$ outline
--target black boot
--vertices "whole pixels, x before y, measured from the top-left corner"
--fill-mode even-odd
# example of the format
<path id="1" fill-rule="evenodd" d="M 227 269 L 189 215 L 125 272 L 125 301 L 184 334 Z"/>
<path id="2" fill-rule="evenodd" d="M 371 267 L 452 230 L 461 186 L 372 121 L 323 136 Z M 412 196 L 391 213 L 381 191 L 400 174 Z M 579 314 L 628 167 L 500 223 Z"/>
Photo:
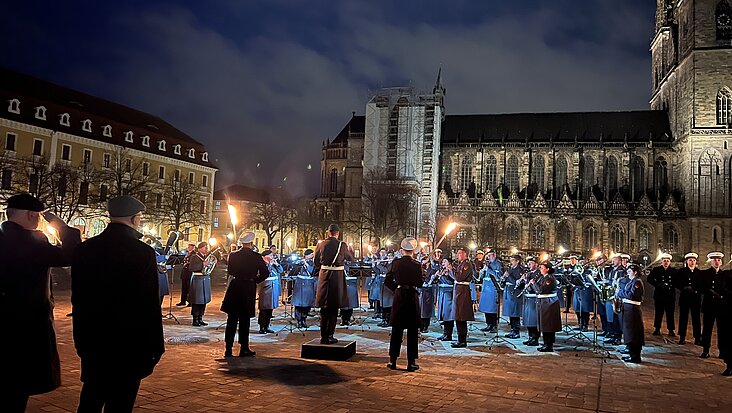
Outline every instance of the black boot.
<path id="1" fill-rule="evenodd" d="M 413 372 L 419 369 L 419 365 L 417 365 L 415 360 L 412 360 L 408 362 L 407 371 L 409 372 Z"/>
<path id="2" fill-rule="evenodd" d="M 233 357 L 232 349 L 233 345 L 230 345 L 227 343 L 225 351 L 224 357 Z"/>
<path id="3" fill-rule="evenodd" d="M 192 325 L 195 326 L 201 326 L 201 325 L 199 321 L 199 316 L 195 315 L 197 316 L 193 316 L 193 318 Z"/>
<path id="4" fill-rule="evenodd" d="M 198 319 L 199 325 L 202 326 L 206 326 L 209 324 L 205 322 L 204 322 L 202 318 L 204 316 L 199 316 Z"/>
<path id="5" fill-rule="evenodd" d="M 703 348 L 703 351 L 699 357 L 705 359 L 710 357 L 709 350 L 709 348 L 705 348 L 707 347 Z"/>
<path id="6" fill-rule="evenodd" d="M 387 365 L 388 368 L 392 370 L 397 370 L 396 359 L 390 359 L 390 361 Z"/>
<path id="7" fill-rule="evenodd" d="M 553 352 L 553 344 L 544 344 L 537 350 L 540 352 Z"/>

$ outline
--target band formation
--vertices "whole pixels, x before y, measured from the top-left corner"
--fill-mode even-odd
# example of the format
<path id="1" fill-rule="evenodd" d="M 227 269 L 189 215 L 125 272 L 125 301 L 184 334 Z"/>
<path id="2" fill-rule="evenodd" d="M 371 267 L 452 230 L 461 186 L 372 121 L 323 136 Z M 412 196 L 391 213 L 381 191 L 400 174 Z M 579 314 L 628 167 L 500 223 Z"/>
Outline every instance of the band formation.
<path id="1" fill-rule="evenodd" d="M 660 254 L 652 269 L 632 263 L 630 255 L 621 253 L 608 258 L 599 252 L 588 259 L 574 255 L 566 257 L 525 257 L 517 253 L 502 261 L 489 246 L 470 257 L 467 248 L 457 248 L 453 256 L 437 248 L 420 247 L 413 237 L 403 239 L 397 252 L 382 248 L 362 260 L 356 260 L 350 247 L 339 239 L 339 226 L 330 224 L 326 238 L 295 260 L 281 258 L 274 246 L 260 253 L 253 244 L 255 233 L 244 233 L 227 256 L 228 283 L 220 310 L 227 314 L 224 357 L 233 357 L 234 340 L 239 340 L 239 358 L 256 355 L 249 345 L 250 320 L 257 315 L 260 334 L 275 333 L 271 328 L 273 310 L 284 304 L 291 306 L 296 329 L 306 329 L 314 307 L 319 309 L 321 345 L 336 345 L 335 326 L 354 323 L 354 309 L 370 309 L 382 328 L 391 328 L 388 369 L 396 369 L 406 329 L 407 371 L 416 371 L 420 333 L 426 333 L 434 320 L 442 326 L 441 339 L 457 349 L 468 347 L 469 322 L 476 322 L 476 313 L 482 313 L 486 324 L 481 333 L 495 341 L 520 339 L 525 328 L 526 340 L 522 343 L 543 352 L 555 352 L 556 332 L 571 330 L 566 318 L 571 308 L 577 316 L 576 336 L 596 342 L 601 337 L 606 345 L 619 345 L 625 362 L 641 363 L 645 335 L 642 311 L 646 278 L 654 288 L 655 317 L 653 335 L 660 335 L 664 319 L 667 337 L 676 337 L 675 315 L 677 291 L 679 311 L 678 345 L 685 345 L 690 314 L 694 344 L 701 347 L 701 358 L 709 358 L 713 331 L 716 323 L 719 353 L 727 366 L 722 375 L 732 377 L 732 270 L 722 270 L 724 253 L 712 251 L 706 255 L 710 268 L 698 269 L 698 253 L 688 252 L 682 265 L 672 266 L 672 255 Z M 11 411 L 24 411 L 29 395 L 48 392 L 60 386 L 60 367 L 53 324 L 53 301 L 50 289 L 50 267 L 71 267 L 73 332 L 74 344 L 81 361 L 81 389 L 78 411 L 131 411 L 142 379 L 149 376 L 165 351 L 160 306 L 169 293 L 168 272 L 172 265 L 182 264 L 180 306 L 190 306 L 194 327 L 203 326 L 207 304 L 211 302 L 211 273 L 222 255 L 220 247 L 211 248 L 210 243 L 189 244 L 184 257 L 168 253 L 178 237 L 173 232 L 166 243 L 150 246 L 139 231 L 145 206 L 130 195 L 109 199 L 108 210 L 111 223 L 101 234 L 82 243 L 79 231 L 67 225 L 30 194 L 19 194 L 7 199 L 7 221 L 0 224 L 0 259 L 0 312 L 21 322 L 27 333 L 20 340 L 0 340 L 0 353 L 11 354 L 5 365 L 16 380 L 0 388 L 0 395 Z M 109 304 L 131 302 L 137 303 L 125 314 L 107 311 Z M 38 229 L 42 220 L 54 228 L 54 244 Z M 511 331 L 499 338 L 498 325 L 504 319 Z M 97 329 L 105 320 L 119 327 L 114 331 Z M 369 301 L 361 305 L 362 290 Z M 105 277 L 98 276 L 104 266 Z"/>

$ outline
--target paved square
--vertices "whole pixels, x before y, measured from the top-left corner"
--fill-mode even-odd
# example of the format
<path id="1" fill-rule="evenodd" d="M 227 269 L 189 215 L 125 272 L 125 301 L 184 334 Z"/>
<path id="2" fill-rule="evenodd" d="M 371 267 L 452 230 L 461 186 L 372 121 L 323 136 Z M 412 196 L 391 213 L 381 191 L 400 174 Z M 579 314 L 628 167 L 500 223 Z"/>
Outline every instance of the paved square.
<path id="1" fill-rule="evenodd" d="M 357 355 L 346 362 L 304 360 L 299 357 L 301 344 L 319 336 L 316 318 L 309 318 L 310 329 L 304 333 L 288 331 L 288 323 L 282 307 L 275 311 L 273 327 L 277 334 L 251 334 L 252 348 L 258 352 L 255 358 L 224 360 L 223 327 L 226 315 L 218 311 L 223 295 L 225 281 L 218 267 L 214 277 L 214 296 L 204 319 L 210 323 L 207 327 L 191 327 L 190 309 L 173 306 L 173 312 L 182 324 L 165 319 L 166 352 L 152 376 L 143 380 L 135 411 L 166 412 L 235 412 L 264 410 L 272 412 L 359 412 L 382 411 L 451 412 L 462 411 L 539 412 L 550 411 L 655 412 L 732 411 L 732 380 L 720 376 L 723 366 L 714 346 L 710 360 L 699 359 L 700 348 L 690 344 L 681 346 L 650 335 L 652 308 L 645 306 L 647 339 L 643 365 L 624 364 L 615 350 L 606 357 L 592 351 L 591 343 L 568 339 L 568 334 L 559 334 L 555 354 L 543 354 L 520 344 L 527 338 L 524 330 L 520 339 L 510 341 L 516 348 L 503 344 L 491 345 L 490 338 L 477 330 L 485 324 L 477 321 L 471 328 L 467 349 L 451 349 L 449 344 L 434 340 L 441 334 L 435 321 L 420 343 L 420 370 L 415 373 L 386 369 L 389 330 L 377 327 L 371 312 L 355 311 L 362 325 L 337 328 L 336 337 L 357 340 Z M 32 397 L 28 406 L 28 412 L 75 412 L 81 385 L 79 378 L 79 361 L 73 348 L 68 284 L 60 278 L 54 288 L 56 324 L 63 377 L 62 387 L 50 393 Z M 180 286 L 176 278 L 173 292 L 176 303 Z M 568 318 L 571 324 L 576 324 L 576 317 L 571 313 Z M 508 325 L 503 322 L 501 334 L 508 332 Z M 23 334 L 23 326 L 14 326 L 18 334 Z M 109 307 L 109 311 L 122 311 L 126 309 Z M 399 360 L 402 369 L 407 365 L 403 358 Z"/>

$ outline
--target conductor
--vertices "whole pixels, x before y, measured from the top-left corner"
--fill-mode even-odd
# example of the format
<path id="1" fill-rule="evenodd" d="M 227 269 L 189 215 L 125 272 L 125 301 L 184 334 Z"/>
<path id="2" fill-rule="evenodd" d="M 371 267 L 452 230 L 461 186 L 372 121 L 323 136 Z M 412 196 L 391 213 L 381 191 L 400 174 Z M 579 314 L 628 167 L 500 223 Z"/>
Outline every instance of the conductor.
<path id="1" fill-rule="evenodd" d="M 332 223 L 327 230 L 328 238 L 318 244 L 315 252 L 314 263 L 314 273 L 318 273 L 318 287 L 316 295 L 316 306 L 321 307 L 321 320 L 320 324 L 321 338 L 321 344 L 335 344 L 338 340 L 333 337 L 335 331 L 338 309 L 347 306 L 348 300 L 344 267 L 344 262 L 353 260 L 353 255 L 348 246 L 343 242 L 338 240 L 339 234 L 339 227 Z"/>

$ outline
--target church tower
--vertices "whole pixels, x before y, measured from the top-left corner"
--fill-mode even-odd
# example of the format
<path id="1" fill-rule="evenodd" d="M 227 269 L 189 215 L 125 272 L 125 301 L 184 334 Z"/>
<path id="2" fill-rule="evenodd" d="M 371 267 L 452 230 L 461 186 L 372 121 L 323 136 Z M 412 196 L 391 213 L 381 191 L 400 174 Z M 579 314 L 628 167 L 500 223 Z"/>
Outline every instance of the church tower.
<path id="1" fill-rule="evenodd" d="M 674 170 L 669 172 L 667 181 L 657 179 L 662 173 L 664 160 L 657 158 L 654 163 L 655 185 L 668 184 L 670 191 L 682 192 L 689 225 L 682 243 L 702 254 L 712 250 L 721 250 L 727 254 L 732 251 L 732 174 L 730 144 L 732 140 L 732 37 L 732 6 L 729 0 L 657 0 L 656 19 L 656 33 L 651 43 L 652 65 L 652 96 L 650 102 L 652 109 L 667 111 L 673 135 L 675 153 Z"/>

